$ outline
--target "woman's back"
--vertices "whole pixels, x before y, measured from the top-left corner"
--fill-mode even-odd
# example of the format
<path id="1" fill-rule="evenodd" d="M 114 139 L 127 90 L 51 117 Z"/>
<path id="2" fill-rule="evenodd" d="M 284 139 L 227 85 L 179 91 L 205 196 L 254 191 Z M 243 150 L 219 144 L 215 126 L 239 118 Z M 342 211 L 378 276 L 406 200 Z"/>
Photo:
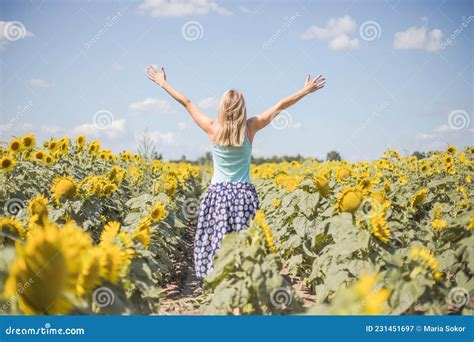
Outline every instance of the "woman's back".
<path id="1" fill-rule="evenodd" d="M 211 183 L 213 184 L 223 182 L 250 182 L 250 176 L 249 178 L 252 147 L 248 136 L 248 132 L 247 130 L 242 146 L 235 147 L 233 146 L 222 146 L 217 144 L 213 145 L 213 156 L 214 174 Z"/>

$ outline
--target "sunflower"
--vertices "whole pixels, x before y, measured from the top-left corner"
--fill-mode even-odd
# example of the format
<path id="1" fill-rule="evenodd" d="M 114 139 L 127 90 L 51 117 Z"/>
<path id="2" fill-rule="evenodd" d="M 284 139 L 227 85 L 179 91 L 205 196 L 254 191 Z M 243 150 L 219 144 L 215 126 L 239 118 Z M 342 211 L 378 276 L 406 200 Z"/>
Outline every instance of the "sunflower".
<path id="1" fill-rule="evenodd" d="M 149 216 L 154 222 L 159 222 L 166 218 L 168 214 L 167 209 L 166 211 L 165 205 L 161 202 L 157 202 L 153 208 L 152 209 Z"/>
<path id="2" fill-rule="evenodd" d="M 319 174 L 320 175 L 316 175 L 314 179 L 314 185 L 322 196 L 327 197 L 330 191 L 328 179 L 323 175 Z"/>
<path id="3" fill-rule="evenodd" d="M 399 179 L 399 181 L 398 179 L 400 185 L 406 185 L 408 182 L 408 177 L 404 175 L 401 175 Z"/>
<path id="4" fill-rule="evenodd" d="M 52 165 L 55 161 L 55 160 L 51 155 L 47 154 L 46 156 L 45 154 L 44 160 L 47 165 Z"/>
<path id="5" fill-rule="evenodd" d="M 465 178 L 466 183 L 470 184 L 472 181 L 472 176 L 471 175 L 467 175 Z"/>
<path id="6" fill-rule="evenodd" d="M 104 228 L 100 236 L 100 243 L 103 244 L 112 243 L 115 238 L 118 234 L 121 226 L 119 222 L 114 221 L 110 221 L 112 222 L 107 223 Z"/>
<path id="7" fill-rule="evenodd" d="M 373 191 L 371 195 L 371 197 L 372 201 L 378 204 L 384 204 L 387 202 L 388 202 L 384 194 L 385 193 L 383 193 L 379 191 Z"/>
<path id="8" fill-rule="evenodd" d="M 119 166 L 118 165 L 114 165 L 110 170 L 107 176 L 108 179 L 116 185 L 118 186 L 122 183 L 126 176 L 126 171 Z"/>
<path id="9" fill-rule="evenodd" d="M 360 314 L 367 315 L 378 315 L 384 312 L 386 303 L 390 296 L 391 291 L 385 288 L 381 288 L 378 284 L 379 277 L 376 273 L 375 275 L 365 274 L 354 284 L 354 288 L 362 306 Z"/>
<path id="10" fill-rule="evenodd" d="M 143 172 L 138 168 L 133 165 L 130 165 L 129 170 L 129 171 L 134 183 L 136 183 L 140 181 L 140 178 L 141 180 L 143 176 Z M 162 181 L 158 181 L 155 185 L 155 191 L 160 192 L 164 191 L 163 187 L 163 183 Z"/>
<path id="11" fill-rule="evenodd" d="M 135 229 L 133 235 L 133 237 L 139 241 L 146 247 L 148 247 L 151 239 L 151 231 L 150 220 L 148 219 L 143 219 L 138 225 Z"/>
<path id="12" fill-rule="evenodd" d="M 102 258 L 101 262 L 104 266 L 101 276 L 112 283 L 117 283 L 124 272 L 122 271 L 125 269 L 126 263 L 125 257 L 119 247 L 115 245 L 111 244 L 106 244 L 98 246 L 102 249 Z"/>
<path id="13" fill-rule="evenodd" d="M 25 235 L 25 230 L 21 223 L 15 219 L 13 218 L 6 217 L 1 219 L 0 220 L 0 241 L 2 240 L 1 237 L 6 237 L 15 240 L 19 238 L 23 238 Z"/>
<path id="14" fill-rule="evenodd" d="M 116 185 L 112 183 L 108 183 L 103 187 L 102 192 L 103 196 L 108 196 L 117 190 L 117 186 Z"/>
<path id="15" fill-rule="evenodd" d="M 67 151 L 68 153 L 70 143 L 69 140 L 63 140 L 63 138 L 60 142 L 59 149 L 58 147 L 59 154 L 63 155 L 67 155 Z"/>
<path id="16" fill-rule="evenodd" d="M 272 206 L 276 208 L 280 206 L 281 202 L 281 200 L 277 198 L 276 198 L 272 200 Z"/>
<path id="17" fill-rule="evenodd" d="M 8 148 L 9 152 L 14 153 L 22 152 L 21 151 L 22 146 L 21 139 L 17 138 L 13 138 L 8 145 Z"/>
<path id="18" fill-rule="evenodd" d="M 121 249 L 125 257 L 127 267 L 131 263 L 131 259 L 134 257 L 135 253 L 133 248 L 134 244 L 133 243 L 132 238 L 129 234 L 124 231 L 121 231 L 117 236 L 116 243 Z"/>
<path id="19" fill-rule="evenodd" d="M 114 221 L 108 223 L 101 234 L 100 239 L 100 245 L 102 248 L 114 250 L 113 246 L 118 247 L 120 257 L 116 260 L 109 260 L 107 256 L 105 263 L 107 269 L 110 269 L 120 275 L 124 275 L 128 272 L 128 268 L 134 255 L 133 244 L 131 237 L 125 232 L 120 230 L 120 223 Z M 119 262 L 116 270 L 113 265 L 115 261 Z M 111 277 L 115 282 L 115 275 Z"/>
<path id="20" fill-rule="evenodd" d="M 345 182 L 347 178 L 349 178 L 351 175 L 351 170 L 345 167 L 340 167 L 337 171 L 336 175 L 336 179 L 340 182 Z"/>
<path id="21" fill-rule="evenodd" d="M 430 169 L 430 164 L 427 162 L 425 162 L 425 164 L 424 162 L 420 168 L 420 171 L 423 173 L 429 173 Z"/>
<path id="22" fill-rule="evenodd" d="M 77 135 L 75 142 L 76 142 L 76 146 L 79 150 L 83 150 L 85 146 L 86 142 L 86 136 L 84 135 L 79 135 L 78 137 Z"/>
<path id="23" fill-rule="evenodd" d="M 458 188 L 457 186 L 457 191 L 461 194 L 464 199 L 467 199 L 468 197 L 468 193 L 464 187 L 460 186 Z"/>
<path id="24" fill-rule="evenodd" d="M 447 167 L 451 166 L 454 162 L 454 158 L 450 154 L 446 154 L 443 158 L 443 164 Z"/>
<path id="25" fill-rule="evenodd" d="M 472 215 L 470 219 L 469 223 L 467 227 L 470 229 L 474 229 L 474 215 Z"/>
<path id="26" fill-rule="evenodd" d="M 434 207 L 433 214 L 434 218 L 441 218 L 442 216 L 442 209 L 443 209 L 442 205 L 438 205 Z"/>
<path id="27" fill-rule="evenodd" d="M 363 196 L 362 192 L 356 188 L 351 187 L 345 189 L 339 194 L 336 205 L 339 212 L 347 212 L 354 213 L 359 207 L 362 202 Z"/>
<path id="28" fill-rule="evenodd" d="M 414 263 L 415 267 L 413 268 L 411 276 L 413 278 L 418 274 L 424 270 L 429 271 L 434 275 L 436 275 L 439 267 L 439 263 L 438 262 L 429 249 L 419 246 L 413 246 L 410 251 L 408 258 L 408 260 Z"/>
<path id="29" fill-rule="evenodd" d="M 32 215 L 38 214 L 39 215 L 48 215 L 48 201 L 47 199 L 44 195 L 40 194 L 29 201 L 28 207 L 29 213 Z"/>
<path id="30" fill-rule="evenodd" d="M 172 197 L 177 193 L 178 189 L 178 179 L 175 173 L 168 172 L 160 177 L 163 183 L 163 189 L 166 194 L 171 197 Z"/>
<path id="31" fill-rule="evenodd" d="M 51 139 L 48 144 L 47 147 L 51 152 L 53 152 L 57 150 L 59 146 L 59 142 L 55 139 Z"/>
<path id="32" fill-rule="evenodd" d="M 100 247 L 94 247 L 88 251 L 83 258 L 83 265 L 76 284 L 76 292 L 79 296 L 83 296 L 89 293 L 94 288 L 101 283 L 102 276 L 106 271 L 106 260 L 104 257 L 104 249 Z"/>
<path id="33" fill-rule="evenodd" d="M 374 236 L 383 243 L 387 243 L 389 241 L 391 233 L 387 220 L 385 218 L 385 210 L 379 210 L 370 214 L 369 220 L 371 229 Z"/>
<path id="34" fill-rule="evenodd" d="M 300 183 L 301 182 L 300 179 L 299 179 L 295 177 L 289 177 L 287 182 L 286 187 L 285 185 L 286 190 L 291 191 L 295 191 Z"/>
<path id="35" fill-rule="evenodd" d="M 60 176 L 53 179 L 53 184 L 51 188 L 52 198 L 59 204 L 62 199 L 72 199 L 76 195 L 77 189 L 77 184 L 73 179 L 69 177 Z"/>
<path id="36" fill-rule="evenodd" d="M 108 153 L 105 151 L 101 151 L 99 155 L 99 158 L 102 160 L 108 160 Z"/>
<path id="37" fill-rule="evenodd" d="M 90 142 L 88 146 L 88 150 L 89 154 L 93 155 L 97 155 L 99 153 L 100 147 L 100 142 L 97 140 Z"/>
<path id="38" fill-rule="evenodd" d="M 74 295 L 77 276 L 76 270 L 82 265 L 79 261 L 83 251 L 81 242 L 88 236 L 79 228 L 68 227 L 66 233 L 53 224 L 49 224 L 43 229 L 36 229 L 32 230 L 24 246 L 17 245 L 17 258 L 10 267 L 10 274 L 5 284 L 4 294 L 7 298 L 16 297 L 22 312 L 29 315 L 48 315 L 67 314 L 74 306 Z"/>
<path id="39" fill-rule="evenodd" d="M 262 230 L 269 249 L 271 253 L 276 253 L 277 251 L 275 246 L 273 236 L 271 232 L 271 229 L 266 222 L 265 218 L 265 214 L 262 211 L 258 210 L 255 216 L 255 220 L 259 225 Z"/>
<path id="40" fill-rule="evenodd" d="M 35 161 L 44 161 L 45 155 L 46 157 L 46 152 L 43 150 L 36 150 L 31 152 L 31 158 Z"/>
<path id="41" fill-rule="evenodd" d="M 11 171 L 14 166 L 15 166 L 16 162 L 13 158 L 7 155 L 0 159 L 0 167 L 2 171 L 6 173 L 7 172 Z"/>
<path id="42" fill-rule="evenodd" d="M 36 144 L 36 138 L 34 134 L 27 134 L 22 137 L 21 136 L 21 140 L 22 150 L 30 150 L 34 148 Z"/>
<path id="43" fill-rule="evenodd" d="M 373 181 L 372 179 L 368 178 L 363 178 L 361 179 L 360 179 L 357 186 L 361 191 L 361 192 L 365 194 L 371 190 L 372 189 Z"/>
<path id="44" fill-rule="evenodd" d="M 457 148 L 453 146 L 448 146 L 448 149 L 447 147 L 446 152 L 452 155 L 453 155 L 457 152 Z"/>
<path id="45" fill-rule="evenodd" d="M 131 161 L 132 157 L 132 153 L 129 151 L 125 151 L 120 154 L 120 158 L 124 161 Z"/>
<path id="46" fill-rule="evenodd" d="M 414 208 L 418 207 L 423 204 L 426 200 L 427 196 L 429 190 L 427 188 L 423 188 L 415 193 L 411 198 L 410 201 L 410 208 L 414 209 Z"/>
<path id="47" fill-rule="evenodd" d="M 63 239 L 63 245 L 65 249 L 70 249 L 70 253 L 76 260 L 80 260 L 84 253 L 88 250 L 93 246 L 92 240 L 89 234 L 85 232 L 73 221 L 68 221 L 60 230 L 61 236 Z M 81 265 L 79 262 L 75 262 L 70 268 L 70 272 L 75 275 L 76 279 L 81 269 Z"/>
<path id="48" fill-rule="evenodd" d="M 359 295 L 364 297 L 369 295 L 377 284 L 379 276 L 375 275 L 370 275 L 366 274 L 359 278 L 359 279 L 355 285 L 354 285 L 356 290 Z"/>
<path id="49" fill-rule="evenodd" d="M 443 219 L 436 219 L 432 220 L 431 224 L 434 229 L 443 229 L 447 227 L 447 222 Z"/>
<path id="50" fill-rule="evenodd" d="M 435 229 L 443 229 L 447 227 L 448 225 L 446 221 L 442 217 L 443 213 L 442 212 L 442 205 L 436 205 L 433 211 L 433 215 L 434 219 L 431 222 L 432 227 Z"/>

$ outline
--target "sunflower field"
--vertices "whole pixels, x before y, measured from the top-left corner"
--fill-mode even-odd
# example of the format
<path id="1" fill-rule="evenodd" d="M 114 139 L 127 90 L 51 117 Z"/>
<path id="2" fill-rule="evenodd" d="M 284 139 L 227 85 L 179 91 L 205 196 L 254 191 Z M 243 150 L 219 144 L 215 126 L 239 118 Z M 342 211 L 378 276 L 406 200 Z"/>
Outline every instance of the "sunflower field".
<path id="1" fill-rule="evenodd" d="M 173 273 L 173 259 L 179 259 L 182 252 L 182 235 L 187 227 L 187 212 L 180 209 L 199 195 L 199 168 L 182 162 L 177 164 L 143 160 L 139 155 L 127 152 L 116 155 L 101 148 L 99 141 L 86 142 L 85 136 L 78 136 L 74 143 L 66 137 L 45 142 L 43 148 L 37 148 L 34 135 L 25 135 L 10 142 L 7 149 L 1 151 L 1 199 L 3 199 L 0 244 L 0 280 L 2 295 L 2 313 L 7 314 L 21 312 L 25 314 L 151 314 L 158 311 L 161 286 Z"/>
<path id="2" fill-rule="evenodd" d="M 378 160 L 370 162 L 318 161 L 311 159 L 301 162 L 252 165 L 251 176 L 260 198 L 260 209 L 249 228 L 226 236 L 214 261 L 214 269 L 203 282 L 201 295 L 188 299 L 194 313 L 227 315 L 336 314 L 377 314 L 406 315 L 473 314 L 474 204 L 472 176 L 474 169 L 474 146 L 460 151 L 449 145 L 446 150 L 429 153 L 425 158 L 405 157 L 390 149 Z M 170 163 L 159 160 L 147 160 L 131 152 L 116 154 L 102 148 L 99 141 L 86 141 L 86 137 L 51 139 L 39 147 L 33 134 L 12 139 L 0 152 L 1 171 L 0 304 L 2 314 L 159 314 L 165 288 L 176 275 L 176 264 L 192 248 L 185 241 L 195 224 L 197 205 L 209 181 L 210 168 L 184 163 Z"/>

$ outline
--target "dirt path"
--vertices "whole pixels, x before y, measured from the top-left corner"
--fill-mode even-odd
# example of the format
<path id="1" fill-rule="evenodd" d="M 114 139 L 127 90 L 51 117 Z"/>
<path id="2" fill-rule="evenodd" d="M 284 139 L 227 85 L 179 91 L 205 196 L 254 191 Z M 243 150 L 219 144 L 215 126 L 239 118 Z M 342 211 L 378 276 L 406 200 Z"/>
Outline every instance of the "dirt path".
<path id="1" fill-rule="evenodd" d="M 195 275 L 193 257 L 193 247 L 194 229 L 190 228 L 196 226 L 192 223 L 183 238 L 184 257 L 180 260 L 176 260 L 176 275 L 171 283 L 164 288 L 165 295 L 161 301 L 159 315 L 196 315 L 201 314 L 198 297 L 203 294 L 198 280 Z"/>

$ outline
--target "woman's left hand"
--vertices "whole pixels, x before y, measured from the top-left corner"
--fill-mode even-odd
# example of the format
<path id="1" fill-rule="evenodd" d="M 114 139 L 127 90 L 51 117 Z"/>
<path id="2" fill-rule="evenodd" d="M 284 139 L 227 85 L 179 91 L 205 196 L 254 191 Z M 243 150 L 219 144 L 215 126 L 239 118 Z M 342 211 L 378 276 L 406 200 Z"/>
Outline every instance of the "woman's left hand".
<path id="1" fill-rule="evenodd" d="M 311 77 L 308 73 L 306 80 L 305 79 L 304 89 L 307 93 L 311 93 L 324 87 L 325 83 L 326 83 L 326 79 L 321 75 L 316 76 L 312 81 Z"/>
<path id="2" fill-rule="evenodd" d="M 162 87 L 166 82 L 166 75 L 165 71 L 163 67 L 162 66 L 161 71 L 157 71 L 157 70 L 154 66 L 150 65 L 149 67 L 148 65 L 147 72 L 148 78 L 154 82 Z"/>

